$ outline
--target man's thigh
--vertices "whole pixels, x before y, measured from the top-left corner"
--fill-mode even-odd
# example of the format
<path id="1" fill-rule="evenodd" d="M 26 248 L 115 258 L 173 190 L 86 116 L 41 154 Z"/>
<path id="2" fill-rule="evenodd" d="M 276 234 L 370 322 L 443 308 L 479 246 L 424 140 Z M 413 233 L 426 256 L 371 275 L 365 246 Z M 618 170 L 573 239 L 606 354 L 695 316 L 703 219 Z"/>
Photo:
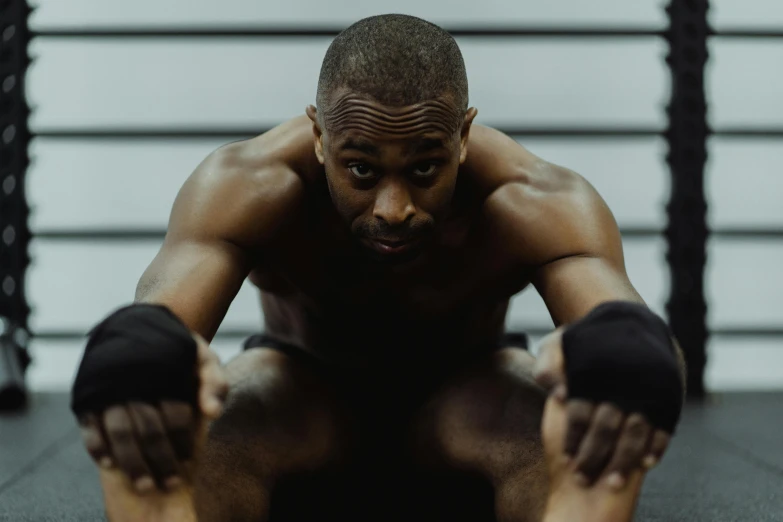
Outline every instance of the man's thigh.
<path id="1" fill-rule="evenodd" d="M 533 380 L 532 371 L 535 359 L 526 351 L 516 348 L 507 348 L 494 353 L 484 361 L 453 377 L 428 400 L 415 419 L 413 429 L 413 449 L 416 460 L 424 471 L 424 475 L 460 477 L 451 496 L 461 500 L 464 512 L 484 513 L 485 520 L 524 522 L 539 520 L 546 502 L 548 487 L 540 430 L 546 394 Z M 486 486 L 493 490 L 491 497 L 486 494 Z"/>
<path id="2" fill-rule="evenodd" d="M 342 406 L 328 380 L 301 361 L 270 348 L 251 348 L 231 361 L 225 368 L 229 384 L 229 392 L 223 414 L 210 427 L 196 485 L 196 506 L 201 520 L 252 520 L 269 520 L 270 507 L 281 482 L 292 476 L 304 476 L 338 467 L 344 454 L 346 423 Z"/>

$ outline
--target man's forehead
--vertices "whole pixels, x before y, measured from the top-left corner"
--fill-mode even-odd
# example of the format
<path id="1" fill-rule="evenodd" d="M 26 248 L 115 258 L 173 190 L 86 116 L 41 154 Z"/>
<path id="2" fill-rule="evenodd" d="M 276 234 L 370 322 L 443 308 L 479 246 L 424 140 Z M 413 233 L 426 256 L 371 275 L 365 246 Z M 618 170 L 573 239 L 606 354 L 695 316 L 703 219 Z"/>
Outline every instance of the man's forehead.
<path id="1" fill-rule="evenodd" d="M 360 128 L 366 128 L 379 134 L 441 133 L 450 136 L 456 129 L 464 116 L 464 111 L 460 111 L 454 104 L 450 96 L 437 97 L 408 105 L 392 105 L 384 104 L 368 96 L 355 93 L 347 92 L 322 109 L 323 122 L 330 131 L 341 133 Z"/>
<path id="2" fill-rule="evenodd" d="M 332 134 L 332 142 L 338 150 L 357 150 L 369 153 L 374 153 L 385 147 L 395 147 L 402 148 L 409 153 L 421 153 L 449 147 L 452 136 L 442 132 L 428 132 L 405 135 L 384 135 L 355 131 Z"/>

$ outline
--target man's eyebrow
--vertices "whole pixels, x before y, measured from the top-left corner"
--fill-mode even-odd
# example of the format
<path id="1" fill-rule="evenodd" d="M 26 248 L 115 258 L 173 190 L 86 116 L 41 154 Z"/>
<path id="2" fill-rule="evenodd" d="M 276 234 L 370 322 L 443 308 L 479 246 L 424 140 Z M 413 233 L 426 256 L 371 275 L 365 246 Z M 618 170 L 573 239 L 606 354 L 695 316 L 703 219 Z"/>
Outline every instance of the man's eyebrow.
<path id="1" fill-rule="evenodd" d="M 340 151 L 349 150 L 354 150 L 373 156 L 380 156 L 380 153 L 377 147 L 372 143 L 366 140 L 354 138 L 348 138 L 340 147 Z"/>
<path id="2" fill-rule="evenodd" d="M 439 138 L 427 138 L 418 140 L 410 146 L 407 150 L 409 154 L 414 155 L 425 153 L 437 149 L 446 148 L 446 145 L 445 141 Z"/>

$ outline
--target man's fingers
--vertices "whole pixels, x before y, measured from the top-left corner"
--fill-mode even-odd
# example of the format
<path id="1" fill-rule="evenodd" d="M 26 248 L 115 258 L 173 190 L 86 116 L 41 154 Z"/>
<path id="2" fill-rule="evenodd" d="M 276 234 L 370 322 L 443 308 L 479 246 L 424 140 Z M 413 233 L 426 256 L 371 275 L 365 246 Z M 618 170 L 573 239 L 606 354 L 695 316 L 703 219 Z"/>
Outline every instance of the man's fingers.
<path id="1" fill-rule="evenodd" d="M 581 400 L 571 400 L 566 404 L 567 420 L 567 427 L 564 445 L 564 451 L 567 456 L 574 457 L 577 453 L 584 437 L 590 426 L 595 408 L 592 402 Z"/>
<path id="2" fill-rule="evenodd" d="M 198 399 L 201 412 L 210 417 L 216 417 L 221 413 L 223 404 L 228 393 L 228 387 L 219 358 L 210 348 L 209 344 L 199 335 L 194 333 L 194 338 L 197 343 L 197 355 L 199 376 L 199 395 Z"/>
<path id="3" fill-rule="evenodd" d="M 93 414 L 86 414 L 81 418 L 79 422 L 82 438 L 88 453 L 97 464 L 104 468 L 108 468 L 112 466 L 112 462 L 111 455 L 108 444 L 105 440 L 98 418 Z"/>
<path id="4" fill-rule="evenodd" d="M 195 432 L 194 414 L 193 409 L 189 404 L 182 402 L 165 401 L 160 404 L 161 416 L 177 459 L 181 462 L 186 461 L 191 459 L 193 455 Z"/>
<path id="5" fill-rule="evenodd" d="M 109 444 L 117 466 L 124 472 L 134 485 L 136 490 L 142 493 L 148 492 L 156 487 L 150 470 L 139 448 L 132 420 L 125 406 L 116 406 L 106 410 L 103 416 L 103 422 Z"/>
<path id="6" fill-rule="evenodd" d="M 176 456 L 169 442 L 165 427 L 157 409 L 149 404 L 141 403 L 129 403 L 128 410 L 138 438 L 140 449 L 156 483 L 164 489 L 172 484 L 179 474 Z"/>
<path id="7" fill-rule="evenodd" d="M 224 401 L 228 393 L 228 385 L 223 373 L 223 371 L 219 364 L 209 363 L 201 368 L 200 377 L 199 404 L 202 412 L 209 417 L 216 417 L 221 413 Z"/>
<path id="8" fill-rule="evenodd" d="M 587 480 L 590 485 L 599 477 L 612 456 L 624 418 L 624 413 L 610 404 L 604 403 L 597 407 L 588 431 L 585 435 L 575 460 L 576 471 L 582 474 Z"/>
<path id="9" fill-rule="evenodd" d="M 626 419 L 615 447 L 614 454 L 605 471 L 611 485 L 615 487 L 622 487 L 632 471 L 639 468 L 648 446 L 648 442 L 652 429 L 642 414 L 632 414 Z"/>
<path id="10" fill-rule="evenodd" d="M 534 378 L 538 384 L 548 391 L 560 384 L 565 382 L 564 365 L 561 340 L 562 338 L 562 329 L 558 329 L 545 337 L 539 342 L 538 349 L 538 353 L 533 371 Z"/>
<path id="11" fill-rule="evenodd" d="M 647 451 L 647 454 L 643 461 L 643 466 L 648 469 L 652 468 L 660 462 L 668 446 L 671 436 L 670 434 L 661 430 L 658 430 L 653 434 L 650 446 Z"/>

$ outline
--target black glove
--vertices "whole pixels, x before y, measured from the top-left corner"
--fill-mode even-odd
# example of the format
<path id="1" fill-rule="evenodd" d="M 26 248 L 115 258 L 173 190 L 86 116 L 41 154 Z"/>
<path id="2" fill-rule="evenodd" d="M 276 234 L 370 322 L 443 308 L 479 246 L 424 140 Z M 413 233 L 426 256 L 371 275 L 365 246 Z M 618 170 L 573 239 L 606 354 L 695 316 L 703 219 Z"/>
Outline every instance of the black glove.
<path id="1" fill-rule="evenodd" d="M 97 326 L 90 332 L 88 343 L 73 386 L 71 408 L 77 417 L 88 412 L 100 412 L 113 405 L 135 401 L 156 404 L 163 400 L 173 400 L 196 404 L 198 389 L 198 377 L 196 373 L 197 344 L 188 328 L 167 308 L 161 305 L 135 304 L 116 311 Z"/>
<path id="2" fill-rule="evenodd" d="M 683 384 L 674 345 L 669 329 L 664 321 L 643 305 L 627 302 L 609 302 L 600 305 L 579 321 L 566 328 L 562 337 L 565 371 L 568 384 L 569 398 L 579 398 L 598 403 L 608 401 L 627 413 L 637 412 L 643 414 L 654 427 L 673 433 L 681 412 L 683 399 Z"/>

